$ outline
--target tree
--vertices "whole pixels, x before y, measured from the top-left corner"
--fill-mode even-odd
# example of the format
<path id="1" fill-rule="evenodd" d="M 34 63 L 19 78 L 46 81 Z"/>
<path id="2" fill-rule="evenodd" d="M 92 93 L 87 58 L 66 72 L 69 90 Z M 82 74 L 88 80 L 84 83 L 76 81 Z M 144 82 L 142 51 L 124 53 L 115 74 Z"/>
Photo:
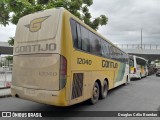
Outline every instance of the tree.
<path id="1" fill-rule="evenodd" d="M 8 61 L 12 61 L 13 60 L 13 56 L 6 56 L 6 60 Z"/>
<path id="2" fill-rule="evenodd" d="M 108 21 L 108 19 L 105 15 L 101 15 L 93 20 L 92 19 L 91 13 L 89 11 L 88 7 L 89 7 L 93 4 L 93 0 L 1 0 L 0 3 L 0 24 L 4 26 L 8 25 L 11 21 L 11 23 L 16 25 L 18 22 L 19 18 L 20 18 L 28 14 L 29 14 L 42 10 L 58 7 L 63 7 L 69 11 L 80 19 L 88 25 L 94 29 L 97 30 L 100 25 L 106 25 Z M 11 45 L 15 44 L 13 43 L 14 41 L 12 37 L 9 43 Z"/>
<path id="3" fill-rule="evenodd" d="M 14 45 L 14 37 L 10 37 L 10 39 L 8 41 L 9 45 L 12 46 Z"/>

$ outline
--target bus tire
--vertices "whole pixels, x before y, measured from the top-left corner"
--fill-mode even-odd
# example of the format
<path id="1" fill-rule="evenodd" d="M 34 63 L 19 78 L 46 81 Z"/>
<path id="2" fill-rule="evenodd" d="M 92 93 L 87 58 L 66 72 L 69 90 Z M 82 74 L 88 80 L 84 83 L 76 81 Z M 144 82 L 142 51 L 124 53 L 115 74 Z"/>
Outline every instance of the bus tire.
<path id="1" fill-rule="evenodd" d="M 128 85 L 129 83 L 129 79 L 127 75 L 125 85 Z"/>
<path id="2" fill-rule="evenodd" d="M 140 72 L 139 80 L 141 80 L 142 77 L 141 74 Z"/>
<path id="3" fill-rule="evenodd" d="M 101 92 L 100 97 L 101 99 L 105 99 L 107 97 L 108 93 L 108 83 L 105 79 L 104 81 Z"/>
<path id="4" fill-rule="evenodd" d="M 99 86 L 97 82 L 95 82 L 93 86 L 92 95 L 93 96 L 89 99 L 89 103 L 92 104 L 92 105 L 97 103 L 99 99 L 99 95 L 100 91 Z"/>
<path id="5" fill-rule="evenodd" d="M 149 76 L 148 75 L 148 73 L 146 71 L 145 77 Z"/>

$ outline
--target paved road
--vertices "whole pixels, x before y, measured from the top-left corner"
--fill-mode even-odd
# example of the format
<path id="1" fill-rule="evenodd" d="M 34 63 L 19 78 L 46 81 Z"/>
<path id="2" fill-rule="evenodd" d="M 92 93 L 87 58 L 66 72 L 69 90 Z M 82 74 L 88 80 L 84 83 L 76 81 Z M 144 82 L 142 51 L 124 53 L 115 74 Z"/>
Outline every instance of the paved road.
<path id="1" fill-rule="evenodd" d="M 110 91 L 108 96 L 107 99 L 101 100 L 95 105 L 87 105 L 85 102 L 80 104 L 65 108 L 60 108 L 52 106 L 46 105 L 41 104 L 33 102 L 15 98 L 10 97 L 8 98 L 1 98 L 0 101 L 0 111 L 49 111 L 62 110 L 66 110 L 73 111 L 71 110 L 86 111 L 157 111 L 160 106 L 160 77 L 157 77 L 154 75 L 146 77 L 140 80 L 136 80 L 132 81 L 128 86 L 123 85 L 117 88 Z M 61 119 L 65 119 L 63 118 L 58 118 Z"/>

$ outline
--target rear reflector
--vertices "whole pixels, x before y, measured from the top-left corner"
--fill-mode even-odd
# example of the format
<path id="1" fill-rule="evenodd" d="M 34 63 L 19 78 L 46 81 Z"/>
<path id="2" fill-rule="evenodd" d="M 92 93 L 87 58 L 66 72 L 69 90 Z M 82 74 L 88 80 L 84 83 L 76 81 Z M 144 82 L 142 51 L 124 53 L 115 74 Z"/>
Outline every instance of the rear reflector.
<path id="1" fill-rule="evenodd" d="M 136 68 L 134 68 L 134 74 L 136 74 Z"/>

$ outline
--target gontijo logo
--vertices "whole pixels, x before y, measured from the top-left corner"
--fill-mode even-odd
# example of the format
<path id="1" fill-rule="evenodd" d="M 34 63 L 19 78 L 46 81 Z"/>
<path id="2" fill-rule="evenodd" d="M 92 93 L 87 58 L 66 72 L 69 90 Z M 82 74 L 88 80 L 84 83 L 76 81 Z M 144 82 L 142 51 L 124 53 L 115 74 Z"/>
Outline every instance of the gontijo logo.
<path id="1" fill-rule="evenodd" d="M 34 19 L 30 22 L 30 24 L 24 26 L 28 28 L 30 28 L 28 29 L 32 32 L 36 32 L 40 30 L 41 28 L 42 22 L 44 21 L 49 17 L 51 16 L 44 16 L 46 17 L 42 17 Z"/>

